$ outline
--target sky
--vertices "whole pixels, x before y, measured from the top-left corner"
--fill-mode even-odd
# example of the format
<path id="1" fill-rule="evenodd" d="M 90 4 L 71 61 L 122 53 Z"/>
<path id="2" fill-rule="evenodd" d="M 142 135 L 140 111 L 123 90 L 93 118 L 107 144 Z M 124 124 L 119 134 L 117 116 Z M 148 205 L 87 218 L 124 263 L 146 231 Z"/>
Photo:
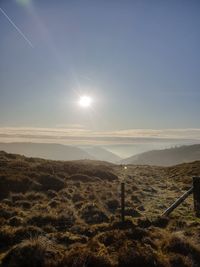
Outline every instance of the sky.
<path id="1" fill-rule="evenodd" d="M 70 0 L 0 0 L 0 141 L 15 141 L 24 140 L 69 143 L 124 144 L 137 143 L 141 139 L 173 141 L 179 140 L 200 140 L 200 87 L 200 55 L 199 51 L 200 43 L 200 2 L 196 0 L 149 0 L 89 0 L 82 1 Z M 92 105 L 88 109 L 84 109 L 78 105 L 78 98 L 83 95 L 89 95 L 92 99 Z M 56 133 L 62 133 L 62 138 Z"/>

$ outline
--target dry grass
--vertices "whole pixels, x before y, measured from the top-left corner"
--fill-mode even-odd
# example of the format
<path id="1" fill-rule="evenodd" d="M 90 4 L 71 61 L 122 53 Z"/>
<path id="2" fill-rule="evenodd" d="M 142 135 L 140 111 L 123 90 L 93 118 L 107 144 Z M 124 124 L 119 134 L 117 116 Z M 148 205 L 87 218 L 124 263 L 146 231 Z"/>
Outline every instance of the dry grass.
<path id="1" fill-rule="evenodd" d="M 198 245 L 200 241 L 200 220 L 194 216 L 191 196 L 168 218 L 163 218 L 159 216 L 169 205 L 191 185 L 191 175 L 197 175 L 200 171 L 200 163 L 198 162 L 167 168 L 144 166 L 129 166 L 126 173 L 126 222 L 123 226 L 120 222 L 120 198 L 119 194 L 120 186 L 119 178 L 124 176 L 123 167 L 101 162 L 86 161 L 68 162 L 51 161 L 29 158 L 0 152 L 0 254 L 1 266 L 17 267 L 29 266 L 40 267 L 92 266 L 125 267 L 129 266 L 146 267 L 196 267 L 200 266 L 200 251 Z"/>

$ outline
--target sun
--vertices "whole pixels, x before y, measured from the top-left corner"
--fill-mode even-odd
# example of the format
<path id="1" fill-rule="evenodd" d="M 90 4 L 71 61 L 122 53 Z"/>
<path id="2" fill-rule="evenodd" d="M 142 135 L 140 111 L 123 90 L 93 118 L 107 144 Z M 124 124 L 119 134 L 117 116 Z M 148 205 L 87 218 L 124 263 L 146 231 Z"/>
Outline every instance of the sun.
<path id="1" fill-rule="evenodd" d="M 92 98 L 89 96 L 81 96 L 79 100 L 79 105 L 84 108 L 86 108 L 90 107 L 92 102 Z"/>

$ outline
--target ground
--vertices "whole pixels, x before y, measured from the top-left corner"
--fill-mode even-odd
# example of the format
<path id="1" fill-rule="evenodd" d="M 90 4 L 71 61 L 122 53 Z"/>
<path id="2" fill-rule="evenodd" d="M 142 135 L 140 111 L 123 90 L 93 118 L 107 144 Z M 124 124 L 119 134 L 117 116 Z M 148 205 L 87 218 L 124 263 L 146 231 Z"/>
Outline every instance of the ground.
<path id="1" fill-rule="evenodd" d="M 124 166 L 95 161 L 75 161 L 71 162 L 51 161 L 31 158 L 0 152 L 0 254 L 1 266 L 31 266 L 52 266 L 56 267 L 71 266 L 77 267 L 82 266 L 135 266 L 139 267 L 148 266 L 178 267 L 183 266 L 200 266 L 200 219 L 195 216 L 192 195 L 168 217 L 160 217 L 163 212 L 167 208 L 192 185 L 192 177 L 200 174 L 200 162 L 189 163 L 167 168 L 161 167 L 128 165 L 126 170 Z M 123 225 L 120 221 L 120 185 L 123 180 L 125 182 L 126 210 L 126 221 Z"/>

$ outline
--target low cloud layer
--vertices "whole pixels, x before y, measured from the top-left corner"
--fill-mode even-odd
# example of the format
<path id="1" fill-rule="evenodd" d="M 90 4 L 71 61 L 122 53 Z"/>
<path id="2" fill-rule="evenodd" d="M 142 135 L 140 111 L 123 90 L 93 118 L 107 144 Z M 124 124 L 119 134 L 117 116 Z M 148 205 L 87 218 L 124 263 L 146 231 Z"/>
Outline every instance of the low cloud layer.
<path id="1" fill-rule="evenodd" d="M 106 131 L 93 131 L 82 128 L 42 128 L 20 127 L 0 127 L 0 142 L 45 142 L 49 143 L 72 144 L 132 144 L 142 142 L 156 142 L 163 141 L 161 142 L 170 141 L 192 140 L 200 142 L 200 129 L 198 128 L 194 129 L 190 128 L 186 129 L 162 129 L 158 130 L 152 129 L 130 129 L 126 130 Z"/>

